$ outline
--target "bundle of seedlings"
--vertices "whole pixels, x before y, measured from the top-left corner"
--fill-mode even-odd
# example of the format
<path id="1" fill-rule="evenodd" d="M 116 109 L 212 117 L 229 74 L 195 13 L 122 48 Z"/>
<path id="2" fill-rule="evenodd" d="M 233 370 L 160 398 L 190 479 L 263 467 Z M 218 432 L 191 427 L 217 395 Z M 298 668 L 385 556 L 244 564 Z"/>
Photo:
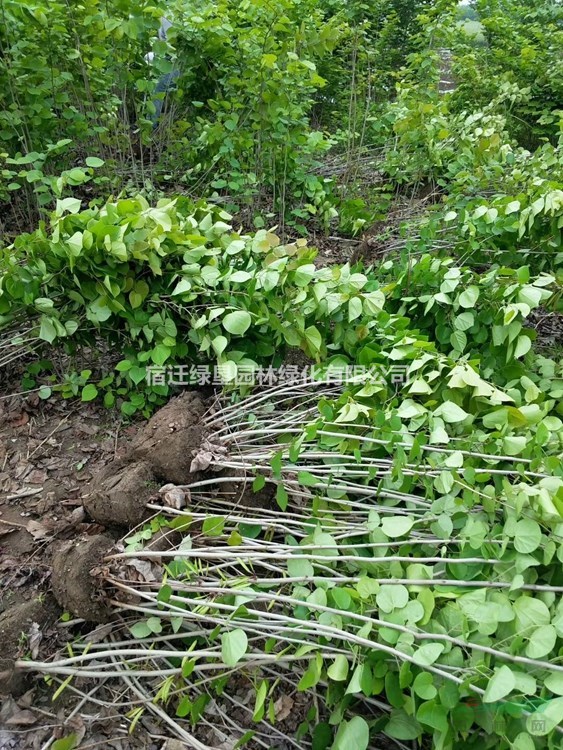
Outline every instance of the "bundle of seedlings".
<path id="1" fill-rule="evenodd" d="M 69 689 L 83 691 L 83 680 L 123 679 L 138 703 L 130 714 L 133 722 L 147 709 L 158 713 L 178 736 L 194 746 L 234 746 L 357 749 L 381 747 L 381 731 L 401 747 L 415 739 L 438 748 L 556 748 L 561 741 L 563 669 L 558 660 L 563 628 L 560 513 L 563 481 L 549 463 L 500 454 L 496 432 L 480 433 L 481 451 L 468 448 L 461 429 L 444 445 L 435 445 L 422 430 L 415 437 L 400 419 L 388 415 L 365 393 L 370 383 L 342 385 L 300 380 L 258 392 L 238 403 L 224 403 L 204 419 L 207 437 L 191 464 L 206 477 L 185 485 L 165 485 L 149 508 L 155 515 L 101 558 L 93 571 L 99 597 L 114 623 L 101 642 L 87 638 L 74 642 L 68 656 L 48 663 L 21 662 L 21 668 L 42 671 Z"/>

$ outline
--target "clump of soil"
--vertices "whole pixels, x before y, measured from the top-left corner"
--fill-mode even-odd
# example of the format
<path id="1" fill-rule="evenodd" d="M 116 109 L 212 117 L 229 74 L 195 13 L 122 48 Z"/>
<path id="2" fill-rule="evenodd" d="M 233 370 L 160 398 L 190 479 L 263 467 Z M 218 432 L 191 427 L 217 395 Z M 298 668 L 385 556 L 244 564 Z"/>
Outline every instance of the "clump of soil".
<path id="1" fill-rule="evenodd" d="M 25 686 L 25 675 L 14 668 L 15 661 L 29 632 L 36 623 L 40 632 L 50 627 L 60 614 L 60 609 L 52 596 L 48 595 L 43 595 L 32 600 L 24 602 L 10 608 L 0 615 L 0 694 L 18 694 L 22 692 Z"/>
<path id="2" fill-rule="evenodd" d="M 92 570 L 100 565 L 103 558 L 112 546 L 113 542 L 108 536 L 97 535 L 63 543 L 54 555 L 52 565 L 52 586 L 56 599 L 64 609 L 89 622 L 103 623 L 109 620 L 111 615 L 109 608 L 101 601 L 96 581 L 92 574 Z"/>
<path id="3" fill-rule="evenodd" d="M 201 422 L 209 407 L 198 392 L 189 391 L 170 401 L 153 416 L 144 428 L 137 435 L 132 444 L 131 455 L 137 459 L 149 463 L 156 477 L 160 480 L 177 484 L 183 484 L 195 481 L 200 477 L 190 473 L 190 466 L 194 456 L 194 451 L 198 451 L 205 436 Z"/>
<path id="4" fill-rule="evenodd" d="M 208 408 L 204 399 L 198 392 L 187 392 L 172 400 L 155 414 L 133 440 L 130 449 L 124 457 L 107 465 L 94 479 L 84 500 L 84 506 L 91 517 L 101 525 L 134 527 L 149 516 L 146 506 L 162 482 L 171 482 L 175 484 L 187 484 L 200 479 L 203 473 L 190 471 L 192 461 L 206 436 L 202 423 L 202 419 Z"/>
<path id="5" fill-rule="evenodd" d="M 94 480 L 89 494 L 84 498 L 84 507 L 91 517 L 104 526 L 121 526 L 132 527 L 142 522 L 148 514 L 146 507 L 147 503 L 156 490 L 155 476 L 149 464 L 142 461 L 128 464 L 126 460 L 122 459 L 113 462 L 104 467 Z"/>

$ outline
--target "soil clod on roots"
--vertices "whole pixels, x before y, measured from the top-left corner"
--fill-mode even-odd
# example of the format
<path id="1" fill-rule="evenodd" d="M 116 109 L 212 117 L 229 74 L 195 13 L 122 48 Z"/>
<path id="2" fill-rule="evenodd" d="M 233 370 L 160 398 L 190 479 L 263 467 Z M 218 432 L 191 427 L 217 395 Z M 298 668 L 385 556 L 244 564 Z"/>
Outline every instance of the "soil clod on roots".
<path id="1" fill-rule="evenodd" d="M 146 507 L 147 503 L 164 481 L 183 484 L 198 480 L 203 473 L 190 471 L 191 464 L 205 437 L 202 420 L 207 408 L 205 401 L 198 392 L 187 392 L 171 401 L 155 414 L 134 440 L 130 450 L 126 456 L 109 464 L 94 478 L 88 494 L 84 499 L 84 505 L 91 518 L 105 526 L 122 526 L 130 528 L 142 522 L 149 514 Z"/>
<path id="2" fill-rule="evenodd" d="M 24 640 L 35 622 L 42 631 L 54 623 L 60 612 L 53 596 L 47 595 L 13 606 L 0 615 L 0 695 L 8 694 L 19 695 L 25 688 L 27 674 L 15 669 L 15 661 L 22 646 L 22 637 Z"/>
<path id="3" fill-rule="evenodd" d="M 99 588 L 91 571 L 100 564 L 104 556 L 112 548 L 113 541 L 108 537 L 101 535 L 97 535 L 74 541 L 65 542 L 54 555 L 53 562 L 52 584 L 54 593 L 60 605 L 74 615 L 90 622 L 103 623 L 109 619 L 111 613 L 107 605 L 103 603 L 99 594 Z"/>

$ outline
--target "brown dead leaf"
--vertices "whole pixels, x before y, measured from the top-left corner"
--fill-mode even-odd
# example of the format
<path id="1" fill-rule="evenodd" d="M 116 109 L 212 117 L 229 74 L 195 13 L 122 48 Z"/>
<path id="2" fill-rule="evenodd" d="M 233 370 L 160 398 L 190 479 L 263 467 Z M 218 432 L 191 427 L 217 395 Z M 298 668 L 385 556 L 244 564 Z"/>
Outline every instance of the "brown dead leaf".
<path id="1" fill-rule="evenodd" d="M 106 623 L 97 627 L 85 636 L 85 641 L 91 643 L 97 643 L 103 641 L 112 631 L 114 627 L 114 623 Z"/>
<path id="2" fill-rule="evenodd" d="M 32 707 L 36 697 L 36 688 L 32 688 L 29 690 L 20 697 L 19 697 L 17 702 L 19 707 L 22 709 L 26 708 L 30 708 Z"/>
<path id="3" fill-rule="evenodd" d="M 32 726 L 38 721 L 38 717 L 31 711 L 27 709 L 21 709 L 12 697 L 8 696 L 2 703 L 2 707 L 0 713 L 0 726 L 8 727 L 11 726 Z"/>
<path id="4" fill-rule="evenodd" d="M 212 453 L 208 451 L 199 451 L 194 458 L 191 463 L 190 468 L 190 472 L 192 473 L 200 471 L 205 471 L 210 465 L 213 459 Z"/>
<path id="5" fill-rule="evenodd" d="M 293 707 L 294 703 L 293 699 L 289 696 L 284 694 L 278 698 L 274 704 L 274 708 L 276 720 L 281 722 L 289 716 Z"/>
<path id="6" fill-rule="evenodd" d="M 19 413 L 13 413 L 9 415 L 9 423 L 11 427 L 16 428 L 26 425 L 29 421 L 29 416 L 27 412 L 23 411 Z"/>
<path id="7" fill-rule="evenodd" d="M 48 477 L 47 472 L 43 470 L 35 469 L 29 473 L 29 474 L 26 478 L 26 483 L 32 484 L 43 485 L 46 481 Z"/>
<path id="8" fill-rule="evenodd" d="M 190 472 L 204 471 L 209 468 L 213 461 L 213 459 L 219 459 L 225 455 L 227 451 L 226 446 L 211 443 L 209 440 L 204 440 L 199 450 L 194 453 L 194 458 L 191 463 L 190 468 Z"/>
<path id="9" fill-rule="evenodd" d="M 43 634 L 38 623 L 33 622 L 29 630 L 27 635 L 28 641 L 28 647 L 31 653 L 32 659 L 36 659 L 38 655 L 39 651 L 39 647 L 43 637 Z"/>
<path id="10" fill-rule="evenodd" d="M 163 746 L 161 750 L 186 750 L 186 744 L 178 740 L 174 739 L 168 739 Z"/>
<path id="11" fill-rule="evenodd" d="M 152 582 L 160 580 L 161 572 L 161 567 L 147 560 L 142 560 L 131 558 L 124 561 L 131 579 L 141 582 Z"/>
<path id="12" fill-rule="evenodd" d="M 159 491 L 163 501 L 164 505 L 180 510 L 182 508 L 186 506 L 186 500 L 189 500 L 189 491 L 188 493 L 180 488 L 172 484 L 166 484 Z"/>
<path id="13" fill-rule="evenodd" d="M 33 537 L 37 541 L 41 541 L 52 537 L 52 530 L 42 523 L 34 520 L 30 520 L 26 525 L 26 529 Z"/>

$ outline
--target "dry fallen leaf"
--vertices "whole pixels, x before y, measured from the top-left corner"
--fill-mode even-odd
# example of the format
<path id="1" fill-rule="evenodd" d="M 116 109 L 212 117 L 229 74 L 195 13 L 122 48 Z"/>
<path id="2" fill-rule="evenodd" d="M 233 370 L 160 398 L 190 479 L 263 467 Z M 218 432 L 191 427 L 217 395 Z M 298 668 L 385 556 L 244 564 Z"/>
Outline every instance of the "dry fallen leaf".
<path id="1" fill-rule="evenodd" d="M 38 623 L 33 622 L 27 634 L 29 651 L 31 652 L 32 659 L 36 659 L 38 655 L 39 651 L 39 647 L 43 636 L 42 632 Z"/>
<path id="2" fill-rule="evenodd" d="M 29 726 L 33 725 L 38 721 L 38 717 L 29 710 L 20 708 L 12 697 L 8 696 L 2 703 L 2 707 L 0 713 L 0 726 Z"/>
<path id="3" fill-rule="evenodd" d="M 114 627 L 114 623 L 106 623 L 97 627 L 85 636 L 85 641 L 91 643 L 97 643 L 103 641 L 112 631 Z"/>
<path id="4" fill-rule="evenodd" d="M 20 427 L 26 425 L 29 421 L 29 416 L 27 412 L 17 413 L 9 416 L 9 423 L 11 427 L 15 428 Z"/>
<path id="5" fill-rule="evenodd" d="M 142 582 L 153 582 L 161 579 L 162 572 L 160 566 L 147 560 L 141 560 L 134 558 L 129 558 L 124 563 L 127 568 L 131 579 Z"/>
<path id="6" fill-rule="evenodd" d="M 208 440 L 204 440 L 199 450 L 195 452 L 195 456 L 190 465 L 190 472 L 204 471 L 208 469 L 214 459 L 219 459 L 225 455 L 227 451 L 226 446 L 213 444 Z"/>
<path id="7" fill-rule="evenodd" d="M 166 506 L 180 510 L 181 508 L 185 507 L 186 503 L 186 493 L 182 490 L 177 487 L 171 490 L 170 490 L 164 494 L 163 499 Z"/>
<path id="8" fill-rule="evenodd" d="M 283 694 L 278 698 L 274 704 L 274 709 L 277 722 L 278 721 L 282 721 L 287 718 L 290 714 L 293 707 L 294 701 L 290 696 Z"/>
<path id="9" fill-rule="evenodd" d="M 190 499 L 190 495 L 189 491 L 185 491 L 173 484 L 169 483 L 160 488 L 159 493 L 161 495 L 164 505 L 180 510 L 181 508 L 185 507 L 186 503 Z"/>
<path id="10" fill-rule="evenodd" d="M 186 750 L 186 744 L 178 740 L 174 739 L 168 739 L 163 746 L 161 750 Z"/>
<path id="11" fill-rule="evenodd" d="M 30 520 L 26 526 L 26 530 L 32 535 L 35 540 L 39 541 L 44 540 L 52 536 L 52 531 L 40 522 L 34 520 Z"/>
<path id="12" fill-rule="evenodd" d="M 192 461 L 190 467 L 190 472 L 193 473 L 200 471 L 205 471 L 210 465 L 213 459 L 213 455 L 211 452 L 207 451 L 200 450 L 196 455 Z"/>

